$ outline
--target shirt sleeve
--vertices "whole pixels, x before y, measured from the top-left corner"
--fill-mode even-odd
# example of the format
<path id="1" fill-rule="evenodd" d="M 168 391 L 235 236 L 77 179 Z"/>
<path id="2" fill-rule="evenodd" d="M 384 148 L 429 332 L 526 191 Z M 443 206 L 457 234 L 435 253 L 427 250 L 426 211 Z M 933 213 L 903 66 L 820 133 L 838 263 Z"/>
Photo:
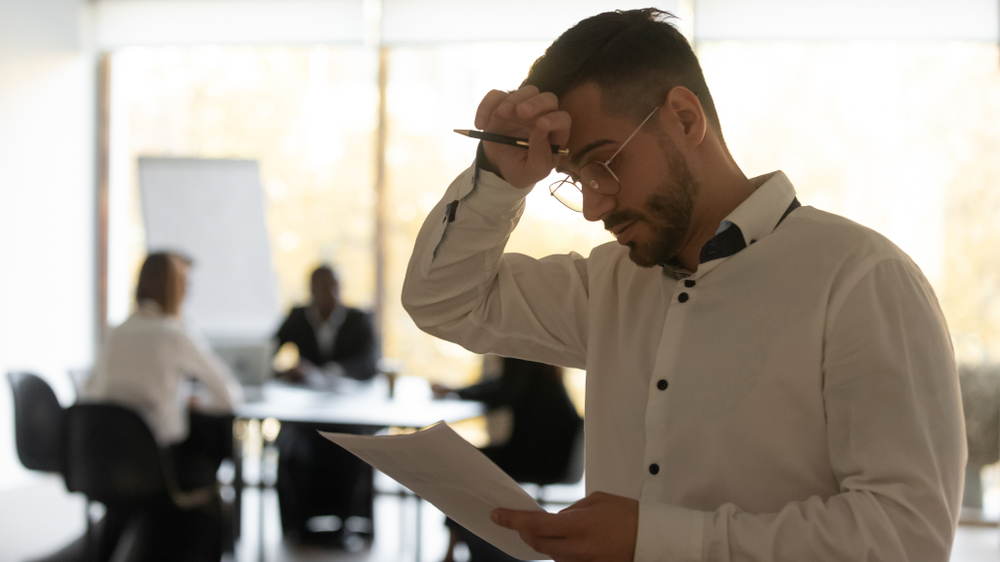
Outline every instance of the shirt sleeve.
<path id="1" fill-rule="evenodd" d="M 516 253 L 504 253 L 505 246 L 523 211 L 528 190 L 515 188 L 494 174 L 471 167 L 455 180 L 421 227 L 408 267 L 402 293 L 403 305 L 418 326 L 424 331 L 478 353 L 492 352 L 497 354 L 580 368 L 584 367 L 586 356 L 587 275 L 585 259 L 575 253 L 536 259 Z"/>
<path id="2" fill-rule="evenodd" d="M 176 340 L 178 349 L 176 355 L 181 371 L 201 382 L 205 387 L 211 398 L 211 402 L 205 405 L 207 409 L 227 412 L 232 411 L 233 407 L 243 401 L 242 389 L 230 370 L 212 351 L 206 342 L 183 331 L 178 331 Z"/>
<path id="3" fill-rule="evenodd" d="M 966 454 L 964 421 L 954 358 L 946 324 L 931 287 L 911 262 L 886 258 L 864 269 L 847 291 L 831 300 L 823 363 L 824 391 L 830 461 L 841 492 L 829 498 L 814 497 L 787 505 L 777 513 L 753 514 L 728 503 L 713 512 L 701 512 L 659 504 L 642 503 L 635 560 L 718 561 L 768 560 L 887 561 L 948 561 L 961 502 Z"/>

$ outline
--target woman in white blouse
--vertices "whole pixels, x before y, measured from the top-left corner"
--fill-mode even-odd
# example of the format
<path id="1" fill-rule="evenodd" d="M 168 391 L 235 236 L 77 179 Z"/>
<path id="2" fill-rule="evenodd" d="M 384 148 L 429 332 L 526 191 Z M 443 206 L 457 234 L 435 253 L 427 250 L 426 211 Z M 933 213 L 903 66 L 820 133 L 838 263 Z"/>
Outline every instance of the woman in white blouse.
<path id="1" fill-rule="evenodd" d="M 242 398 L 241 389 L 230 371 L 214 354 L 205 342 L 186 331 L 179 317 L 191 262 L 180 254 L 161 252 L 148 255 L 141 269 L 136 294 L 138 308 L 127 320 L 108 334 L 82 395 L 87 402 L 108 402 L 128 407 L 138 413 L 148 424 L 159 445 L 170 452 L 180 487 L 189 489 L 215 483 L 219 463 L 232 452 L 232 419 L 227 415 Z M 223 549 L 221 504 L 218 495 L 211 504 L 192 510 L 161 513 L 149 532 L 155 535 L 148 544 L 164 548 L 166 559 L 206 562 L 219 560 Z M 108 506 L 100 550 L 111 553 L 131 515 L 127 507 Z M 187 378 L 197 379 L 206 391 L 195 400 L 188 389 Z M 188 412 L 190 406 L 199 411 Z"/>
<path id="2" fill-rule="evenodd" d="M 185 293 L 190 261 L 177 253 L 161 252 L 148 255 L 141 269 L 136 294 L 138 308 L 127 320 L 108 334 L 83 393 L 86 400 L 117 403 L 132 408 L 145 419 L 161 447 L 178 445 L 188 437 L 188 406 L 194 404 L 199 411 L 211 413 L 229 413 L 242 398 L 240 386 L 227 367 L 215 355 L 204 341 L 187 332 L 180 319 L 180 312 Z M 185 381 L 188 377 L 198 380 L 206 390 L 207 399 L 192 400 Z"/>

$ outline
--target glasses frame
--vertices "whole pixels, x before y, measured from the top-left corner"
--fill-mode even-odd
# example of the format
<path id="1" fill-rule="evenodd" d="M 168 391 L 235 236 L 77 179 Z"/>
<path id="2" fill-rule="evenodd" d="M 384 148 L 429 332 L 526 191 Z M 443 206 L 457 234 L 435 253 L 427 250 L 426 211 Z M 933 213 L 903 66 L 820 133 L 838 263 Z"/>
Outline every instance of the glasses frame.
<path id="1" fill-rule="evenodd" d="M 613 189 L 602 190 L 596 181 L 592 180 L 586 184 L 588 188 L 597 193 L 608 196 L 618 195 L 622 186 L 619 177 L 610 169 L 610 164 L 613 160 L 642 128 L 659 108 L 658 105 L 646 116 L 638 126 L 606 161 L 591 161 L 581 167 L 578 173 L 589 166 L 596 165 L 602 166 L 615 180 L 615 185 Z M 566 207 L 577 212 L 582 212 L 582 198 L 579 205 L 570 204 L 569 200 L 557 194 L 558 190 L 566 184 L 570 184 L 579 191 L 582 197 L 583 191 L 583 185 L 580 179 L 575 179 L 568 174 L 563 178 L 549 185 L 550 194 Z"/>

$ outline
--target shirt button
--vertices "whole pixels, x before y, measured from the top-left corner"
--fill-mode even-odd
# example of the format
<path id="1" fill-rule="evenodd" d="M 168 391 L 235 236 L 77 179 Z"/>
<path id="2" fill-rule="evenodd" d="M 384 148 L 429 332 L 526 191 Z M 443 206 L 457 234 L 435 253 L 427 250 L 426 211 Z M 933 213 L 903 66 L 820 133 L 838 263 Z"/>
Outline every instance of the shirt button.
<path id="1" fill-rule="evenodd" d="M 668 386 L 668 381 L 664 379 L 662 379 L 657 382 L 657 388 L 662 391 L 662 390 L 666 390 Z"/>
<path id="2" fill-rule="evenodd" d="M 678 300 L 680 303 L 684 303 L 688 301 L 689 299 L 689 295 L 685 292 L 683 293 L 682 293 L 678 296 Z"/>
<path id="3" fill-rule="evenodd" d="M 649 470 L 650 474 L 654 475 L 658 474 L 659 470 L 659 465 L 654 463 L 649 466 Z"/>
<path id="4" fill-rule="evenodd" d="M 685 286 L 689 288 L 691 288 L 695 286 L 696 285 L 696 281 L 688 279 L 684 281 Z"/>

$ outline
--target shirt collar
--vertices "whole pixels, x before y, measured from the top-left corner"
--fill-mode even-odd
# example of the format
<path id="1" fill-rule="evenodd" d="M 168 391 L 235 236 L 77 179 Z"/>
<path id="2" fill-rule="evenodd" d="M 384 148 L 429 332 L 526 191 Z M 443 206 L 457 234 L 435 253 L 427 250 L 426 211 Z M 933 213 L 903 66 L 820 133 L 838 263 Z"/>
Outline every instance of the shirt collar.
<path id="1" fill-rule="evenodd" d="M 715 236 L 702 247 L 699 258 L 701 264 L 733 255 L 769 235 L 788 214 L 800 205 L 796 197 L 794 188 L 784 173 L 779 170 L 749 180 L 755 188 L 751 195 L 727 216 L 720 224 Z M 676 264 L 667 264 L 663 268 L 678 276 L 688 276 L 692 273 Z"/>
<path id="2" fill-rule="evenodd" d="M 137 311 L 145 315 L 164 315 L 164 311 L 160 304 L 154 300 L 150 299 L 143 299 L 138 301 Z"/>
<path id="3" fill-rule="evenodd" d="M 724 221 L 729 221 L 740 228 L 746 245 L 761 240 L 771 233 L 790 211 L 798 207 L 795 190 L 785 174 L 781 170 L 753 178 L 749 181 L 755 188 L 752 194 L 726 217 Z"/>
<path id="4" fill-rule="evenodd" d="M 346 307 L 342 305 L 337 306 L 325 321 L 320 316 L 318 309 L 315 304 L 310 303 L 306 308 L 305 313 L 307 319 L 314 328 L 322 324 L 327 323 L 335 327 L 340 325 L 346 317 L 347 311 Z"/>

